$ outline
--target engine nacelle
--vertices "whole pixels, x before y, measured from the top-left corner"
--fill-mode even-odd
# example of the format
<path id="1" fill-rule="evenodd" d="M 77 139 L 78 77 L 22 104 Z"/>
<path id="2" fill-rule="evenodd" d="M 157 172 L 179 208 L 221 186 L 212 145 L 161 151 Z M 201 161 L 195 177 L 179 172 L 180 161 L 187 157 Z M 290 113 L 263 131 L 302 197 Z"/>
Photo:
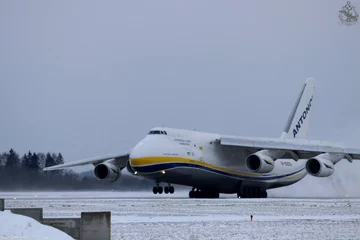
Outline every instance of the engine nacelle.
<path id="1" fill-rule="evenodd" d="M 274 168 L 274 161 L 271 157 L 264 154 L 258 153 L 253 153 L 255 154 L 250 154 L 246 159 L 245 163 L 247 168 L 251 171 L 261 173 L 267 173 L 271 172 Z"/>
<path id="2" fill-rule="evenodd" d="M 317 156 L 313 158 L 308 159 L 306 163 L 306 169 L 309 174 L 313 176 L 320 177 L 327 177 L 331 175 L 334 171 L 334 165 L 330 160 Z"/>
<path id="3" fill-rule="evenodd" d="M 114 182 L 115 181 L 120 177 L 121 173 L 121 169 L 115 165 L 112 164 L 107 162 L 103 162 L 95 166 L 94 173 L 97 179 L 104 181 Z"/>

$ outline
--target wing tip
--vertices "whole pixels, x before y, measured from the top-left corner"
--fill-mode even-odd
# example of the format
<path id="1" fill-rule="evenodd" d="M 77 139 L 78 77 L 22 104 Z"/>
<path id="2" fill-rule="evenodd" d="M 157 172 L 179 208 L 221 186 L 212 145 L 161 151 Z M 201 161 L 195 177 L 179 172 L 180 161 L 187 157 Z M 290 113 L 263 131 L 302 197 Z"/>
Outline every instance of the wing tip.
<path id="1" fill-rule="evenodd" d="M 305 80 L 305 84 L 307 85 L 311 84 L 311 85 L 315 86 L 316 78 L 314 77 L 309 77 Z"/>
<path id="2" fill-rule="evenodd" d="M 47 167 L 42 169 L 44 171 L 50 171 L 55 170 L 58 168 L 51 167 Z"/>

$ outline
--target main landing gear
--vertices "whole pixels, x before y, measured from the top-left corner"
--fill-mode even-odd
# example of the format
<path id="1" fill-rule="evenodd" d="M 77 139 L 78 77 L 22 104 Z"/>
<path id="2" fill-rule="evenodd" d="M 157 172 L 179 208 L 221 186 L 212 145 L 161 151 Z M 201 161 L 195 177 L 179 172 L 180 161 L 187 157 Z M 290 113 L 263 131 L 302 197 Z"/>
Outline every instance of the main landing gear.
<path id="1" fill-rule="evenodd" d="M 189 198 L 219 198 L 219 193 L 214 191 L 201 189 L 196 188 L 192 188 L 192 189 L 189 193 Z"/>
<path id="2" fill-rule="evenodd" d="M 243 187 L 242 189 L 237 195 L 238 198 L 267 198 L 267 194 L 266 190 L 256 187 Z"/>
<path id="3" fill-rule="evenodd" d="M 166 194 L 171 193 L 169 194 L 173 194 L 175 190 L 174 187 L 169 184 L 169 185 L 164 187 L 164 188 L 158 184 L 156 185 L 158 186 L 154 186 L 153 189 L 153 193 L 156 194 L 158 193 L 161 194 L 164 192 Z"/>

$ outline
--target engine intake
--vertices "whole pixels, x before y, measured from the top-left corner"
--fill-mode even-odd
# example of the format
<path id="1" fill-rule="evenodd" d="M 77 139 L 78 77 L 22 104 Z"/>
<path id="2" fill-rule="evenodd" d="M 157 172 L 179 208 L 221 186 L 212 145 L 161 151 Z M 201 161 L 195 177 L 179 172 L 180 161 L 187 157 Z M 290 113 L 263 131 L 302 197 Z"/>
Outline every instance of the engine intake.
<path id="1" fill-rule="evenodd" d="M 306 162 L 306 169 L 309 174 L 313 176 L 320 177 L 327 177 L 331 175 L 334 171 L 334 165 L 330 160 L 323 158 L 319 157 L 315 157 L 310 159 Z"/>
<path id="2" fill-rule="evenodd" d="M 95 166 L 94 173 L 97 179 L 104 181 L 114 182 L 115 181 L 119 178 L 121 174 L 121 170 L 116 166 L 110 163 L 104 162 L 105 163 L 101 163 Z"/>
<path id="3" fill-rule="evenodd" d="M 274 168 L 274 160 L 270 157 L 266 155 L 259 153 L 253 153 L 255 154 L 251 154 L 246 158 L 245 163 L 247 168 L 251 171 L 261 173 L 267 173 L 271 172 Z"/>

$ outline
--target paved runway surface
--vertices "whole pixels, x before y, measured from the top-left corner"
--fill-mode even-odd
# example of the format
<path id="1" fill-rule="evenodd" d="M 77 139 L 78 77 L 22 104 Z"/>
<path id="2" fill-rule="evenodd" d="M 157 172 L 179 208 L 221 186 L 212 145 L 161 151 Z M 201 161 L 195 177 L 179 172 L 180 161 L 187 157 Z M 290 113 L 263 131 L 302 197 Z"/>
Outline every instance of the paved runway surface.
<path id="1" fill-rule="evenodd" d="M 81 212 L 90 211 L 112 211 L 112 239 L 227 239 L 347 239 L 360 239 L 360 199 L 283 199 L 279 198 L 257 199 L 236 199 L 234 195 L 225 195 L 218 199 L 187 199 L 187 192 L 178 192 L 173 195 L 154 195 L 148 192 L 74 192 L 54 192 L 50 193 L 21 192 L 17 193 L 0 193 L 0 198 L 6 198 L 5 207 L 43 207 L 45 217 L 59 217 L 72 216 L 79 217 Z M 250 219 L 251 213 L 255 217 L 251 223 Z"/>

